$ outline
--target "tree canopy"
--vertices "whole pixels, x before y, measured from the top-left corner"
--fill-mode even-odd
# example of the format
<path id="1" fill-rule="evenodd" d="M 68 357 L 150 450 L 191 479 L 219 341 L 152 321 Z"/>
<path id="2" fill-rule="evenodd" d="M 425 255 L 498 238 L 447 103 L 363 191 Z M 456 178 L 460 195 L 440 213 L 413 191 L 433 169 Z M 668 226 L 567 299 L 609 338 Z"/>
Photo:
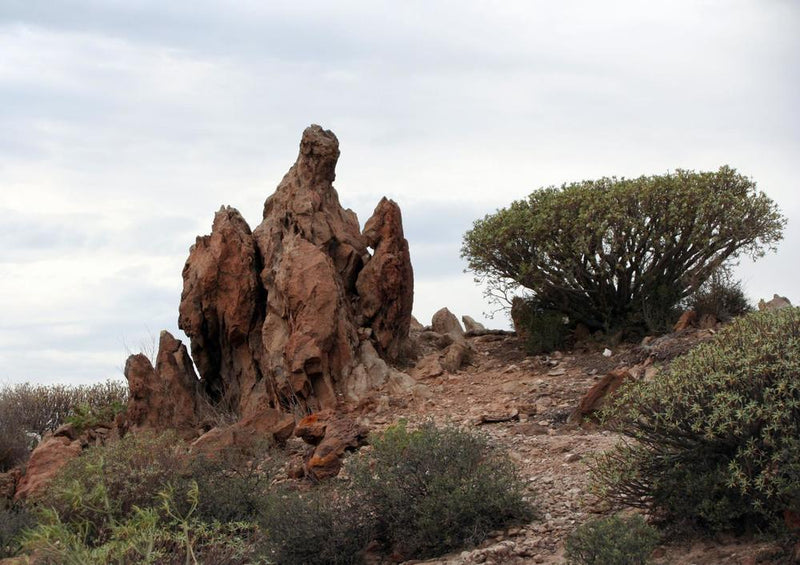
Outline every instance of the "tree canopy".
<path id="1" fill-rule="evenodd" d="M 541 309 L 557 311 L 593 329 L 609 330 L 638 324 L 651 330 L 662 324 L 676 304 L 700 287 L 716 269 L 745 253 L 756 259 L 780 242 L 785 221 L 776 204 L 749 179 L 725 165 L 715 172 L 676 171 L 668 174 L 630 179 L 606 178 L 543 188 L 501 210 L 477 220 L 463 238 L 462 257 L 467 259 L 469 269 L 492 288 L 525 287 Z"/>

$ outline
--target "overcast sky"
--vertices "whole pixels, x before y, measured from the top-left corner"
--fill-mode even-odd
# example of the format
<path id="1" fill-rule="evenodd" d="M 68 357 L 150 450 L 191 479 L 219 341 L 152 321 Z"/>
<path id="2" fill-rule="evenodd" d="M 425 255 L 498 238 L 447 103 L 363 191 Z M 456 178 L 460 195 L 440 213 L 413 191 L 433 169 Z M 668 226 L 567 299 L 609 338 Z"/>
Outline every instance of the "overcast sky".
<path id="1" fill-rule="evenodd" d="M 340 2 L 37 0 L 0 0 L 0 353 L 0 382 L 85 383 L 120 377 L 126 356 L 151 342 L 163 327 L 175 333 L 183 264 L 196 235 L 209 233 L 214 212 L 223 204 L 235 206 L 255 228 L 264 203 L 295 159 L 302 130 L 313 122 L 337 133 L 342 151 L 335 183 L 343 205 L 356 211 L 362 224 L 384 194 L 400 203 L 416 276 L 415 314 L 424 324 L 441 305 L 477 318 L 490 309 L 459 256 L 462 235 L 475 220 L 546 185 L 614 175 L 660 174 L 677 168 L 708 170 L 727 163 L 755 180 L 790 220 L 778 253 L 739 270 L 753 300 L 779 293 L 800 302 L 797 268 L 800 243 L 800 199 L 796 190 L 800 157 L 800 4 L 794 0 L 578 1 L 352 1 Z M 488 323 L 504 328 L 502 316 Z"/>

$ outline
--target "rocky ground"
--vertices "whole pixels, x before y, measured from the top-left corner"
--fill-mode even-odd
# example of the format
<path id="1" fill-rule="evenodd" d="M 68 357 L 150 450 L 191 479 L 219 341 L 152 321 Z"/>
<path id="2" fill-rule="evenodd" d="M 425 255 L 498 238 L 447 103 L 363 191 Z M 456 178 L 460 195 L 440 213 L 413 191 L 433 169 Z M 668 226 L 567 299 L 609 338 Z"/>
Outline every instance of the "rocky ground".
<path id="1" fill-rule="evenodd" d="M 588 346 L 567 354 L 556 353 L 550 356 L 526 356 L 517 337 L 509 335 L 486 335 L 467 339 L 476 352 L 470 365 L 453 374 L 445 373 L 420 379 L 425 387 L 416 389 L 405 398 L 383 402 L 362 412 L 360 422 L 374 430 L 383 428 L 404 417 L 411 425 L 431 419 L 440 424 L 449 423 L 486 433 L 493 443 L 506 449 L 519 466 L 539 510 L 539 518 L 527 525 L 496 533 L 479 548 L 431 560 L 407 563 L 462 565 L 482 563 L 491 564 L 563 563 L 564 542 L 568 534 L 579 524 L 609 511 L 605 504 L 590 493 L 589 464 L 593 455 L 611 447 L 619 438 L 592 424 L 578 425 L 569 419 L 584 394 L 611 369 L 627 368 L 644 376 L 648 356 L 652 367 L 659 367 L 676 353 L 709 336 L 710 332 L 693 330 L 665 338 L 648 346 L 621 346 L 605 358 L 602 346 Z M 655 563 L 680 565 L 780 563 L 779 548 L 773 544 L 752 539 L 721 539 L 677 540 L 657 548 Z"/>

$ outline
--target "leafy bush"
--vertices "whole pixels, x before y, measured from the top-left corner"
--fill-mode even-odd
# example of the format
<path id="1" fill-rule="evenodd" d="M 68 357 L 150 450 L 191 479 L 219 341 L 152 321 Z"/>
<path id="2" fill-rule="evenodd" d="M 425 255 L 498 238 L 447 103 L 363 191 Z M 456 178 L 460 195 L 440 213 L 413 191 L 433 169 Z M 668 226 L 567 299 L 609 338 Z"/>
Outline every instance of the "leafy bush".
<path id="1" fill-rule="evenodd" d="M 774 202 L 756 188 L 755 183 L 725 166 L 714 172 L 677 171 L 670 174 L 632 179 L 607 178 L 542 189 L 476 222 L 464 237 L 462 255 L 479 280 L 489 283 L 490 295 L 503 294 L 502 289 L 520 286 L 530 290 L 543 309 L 557 311 L 592 330 L 601 329 L 607 333 L 624 328 L 665 329 L 676 304 L 694 292 L 721 265 L 743 253 L 760 256 L 780 240 L 785 222 Z"/>
<path id="2" fill-rule="evenodd" d="M 800 329 L 800 309 L 788 308 L 773 312 L 757 312 L 737 319 L 710 341 L 701 345 L 673 362 L 667 374 L 655 380 L 635 383 L 621 390 L 606 416 L 611 427 L 631 440 L 602 456 L 595 472 L 603 491 L 610 499 L 624 504 L 647 508 L 657 516 L 672 521 L 689 520 L 712 531 L 773 526 L 784 511 L 800 509 Z"/>
<path id="3" fill-rule="evenodd" d="M 734 279 L 729 269 L 722 267 L 715 272 L 687 301 L 686 307 L 695 311 L 700 319 L 706 315 L 712 315 L 720 322 L 727 322 L 734 318 L 751 312 L 753 309 L 744 293 L 741 286 L 741 282 Z"/>
<path id="4" fill-rule="evenodd" d="M 286 491 L 279 491 L 272 497 L 272 503 L 263 523 L 269 535 L 268 544 L 274 562 L 289 565 L 349 565 L 361 562 L 363 550 L 375 536 L 373 518 L 357 493 L 342 486 L 334 487 L 321 485 L 306 493 Z"/>
<path id="5" fill-rule="evenodd" d="M 92 411 L 101 411 L 111 406 L 121 406 L 127 400 L 127 387 L 118 381 L 109 381 L 93 385 L 68 387 L 63 385 L 34 386 L 27 383 L 14 385 L 0 389 L 0 473 L 24 461 L 32 446 L 32 440 L 28 434 L 40 437 L 47 431 L 52 431 L 75 415 L 77 407 L 82 407 L 88 413 Z"/>
<path id="6" fill-rule="evenodd" d="M 403 422 L 388 429 L 383 435 L 373 441 L 371 452 L 354 457 L 348 467 L 354 490 L 360 493 L 375 518 L 377 538 L 393 550 L 408 558 L 435 555 L 482 541 L 490 531 L 514 522 L 526 521 L 532 517 L 532 509 L 524 497 L 524 488 L 510 460 L 490 448 L 485 439 L 451 427 L 439 428 L 429 423 L 415 431 L 409 431 Z"/>
<path id="7" fill-rule="evenodd" d="M 160 493 L 168 484 L 185 486 L 189 479 L 187 470 L 188 462 L 185 444 L 176 435 L 169 433 L 158 435 L 140 433 L 130 434 L 115 442 L 89 448 L 79 457 L 70 461 L 37 500 L 43 507 L 52 508 L 61 523 L 86 529 L 83 535 L 90 543 L 104 541 L 111 524 L 124 521 L 138 507 L 144 509 L 158 506 Z"/>
<path id="8" fill-rule="evenodd" d="M 24 549 L 36 553 L 36 562 L 45 565 L 105 565 L 109 563 L 129 564 L 154 563 L 161 565 L 177 565 L 191 563 L 223 563 L 234 565 L 265 563 L 258 555 L 262 536 L 256 526 L 246 523 L 205 523 L 194 517 L 200 495 L 196 483 L 189 483 L 185 501 L 176 501 L 178 494 L 170 484 L 159 492 L 160 505 L 155 507 L 133 507 L 130 514 L 121 519 L 110 521 L 101 543 L 91 543 L 89 523 L 80 521 L 64 522 L 54 509 L 41 510 L 41 523 L 23 536 Z"/>
<path id="9" fill-rule="evenodd" d="M 565 556 L 569 565 L 645 565 L 658 542 L 659 536 L 655 528 L 647 524 L 641 516 L 636 515 L 627 518 L 616 516 L 594 520 L 583 524 L 571 533 L 565 543 Z"/>

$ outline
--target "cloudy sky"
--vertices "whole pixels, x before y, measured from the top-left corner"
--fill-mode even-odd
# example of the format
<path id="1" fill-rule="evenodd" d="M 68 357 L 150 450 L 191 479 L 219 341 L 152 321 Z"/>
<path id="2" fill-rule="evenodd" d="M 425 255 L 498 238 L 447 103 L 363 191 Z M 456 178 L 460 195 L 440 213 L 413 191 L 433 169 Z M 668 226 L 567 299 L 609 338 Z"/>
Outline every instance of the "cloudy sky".
<path id="1" fill-rule="evenodd" d="M 753 299 L 780 293 L 800 303 L 797 267 L 800 244 L 800 200 L 797 182 L 800 159 L 800 5 L 795 0 L 547 1 L 310 1 L 0 0 L 0 349 L 0 382 L 87 383 L 119 377 L 127 354 L 148 346 L 163 327 L 176 333 L 182 266 L 196 235 L 209 233 L 214 212 L 224 203 L 237 207 L 254 227 L 259 221 L 263 203 L 295 159 L 301 131 L 314 122 L 338 134 L 342 153 L 335 182 L 342 202 L 365 221 L 383 194 L 401 204 L 416 275 L 415 315 L 424 322 L 442 305 L 477 318 L 490 309 L 459 258 L 461 237 L 473 220 L 547 185 L 598 177 L 658 174 L 679 168 L 706 170 L 729 164 L 751 178 L 778 204 L 790 221 L 778 253 L 739 269 L 748 293 Z"/>

